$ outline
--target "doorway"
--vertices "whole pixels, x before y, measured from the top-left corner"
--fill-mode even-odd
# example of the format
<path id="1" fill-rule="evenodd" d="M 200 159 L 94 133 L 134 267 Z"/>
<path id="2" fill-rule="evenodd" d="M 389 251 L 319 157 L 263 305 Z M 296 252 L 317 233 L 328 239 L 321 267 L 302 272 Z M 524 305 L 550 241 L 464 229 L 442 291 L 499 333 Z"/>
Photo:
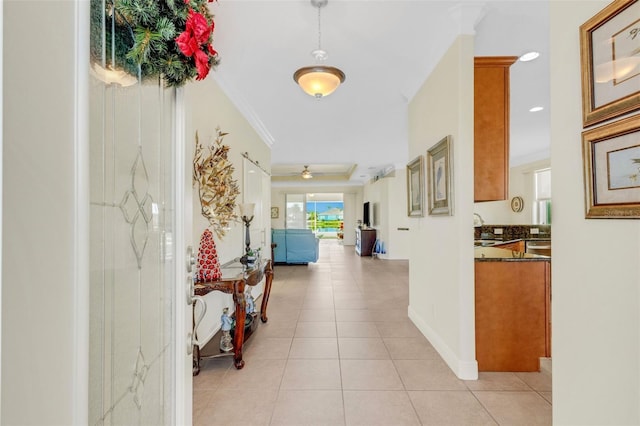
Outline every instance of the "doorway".
<path id="1" fill-rule="evenodd" d="M 312 230 L 319 238 L 343 240 L 344 235 L 344 202 L 342 193 L 308 193 L 306 196 L 306 227 Z"/>

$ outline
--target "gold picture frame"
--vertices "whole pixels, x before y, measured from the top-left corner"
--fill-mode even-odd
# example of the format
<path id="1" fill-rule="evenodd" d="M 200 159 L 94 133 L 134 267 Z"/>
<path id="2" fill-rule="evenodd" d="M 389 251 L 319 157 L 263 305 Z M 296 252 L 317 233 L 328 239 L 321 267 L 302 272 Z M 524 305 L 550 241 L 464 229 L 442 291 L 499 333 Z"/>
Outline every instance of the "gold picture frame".
<path id="1" fill-rule="evenodd" d="M 430 215 L 453 215 L 453 168 L 452 145 L 452 137 L 449 135 L 442 139 L 427 151 L 428 211 Z"/>
<path id="2" fill-rule="evenodd" d="M 640 18 L 640 0 L 615 0 L 580 27 L 582 83 L 583 125 L 585 127 L 640 109 Z"/>
<path id="3" fill-rule="evenodd" d="M 278 219 L 279 217 L 279 207 L 271 207 L 270 213 L 271 219 Z"/>
<path id="4" fill-rule="evenodd" d="M 586 131 L 582 133 L 586 218 L 617 218 L 636 219 L 640 218 L 640 115 L 636 115 Z"/>
<path id="5" fill-rule="evenodd" d="M 424 163 L 423 156 L 421 155 L 407 164 L 406 170 L 407 172 L 407 205 L 408 211 L 407 213 L 409 217 L 424 217 Z"/>

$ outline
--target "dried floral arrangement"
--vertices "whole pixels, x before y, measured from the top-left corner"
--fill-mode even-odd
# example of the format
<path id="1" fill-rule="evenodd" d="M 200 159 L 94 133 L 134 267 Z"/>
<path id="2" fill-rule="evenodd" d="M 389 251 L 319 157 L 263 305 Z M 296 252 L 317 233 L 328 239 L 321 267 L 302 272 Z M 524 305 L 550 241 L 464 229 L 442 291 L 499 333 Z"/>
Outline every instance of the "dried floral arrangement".
<path id="1" fill-rule="evenodd" d="M 229 146 L 223 144 L 223 139 L 229 133 L 223 133 L 216 127 L 217 136 L 213 144 L 206 149 L 200 142 L 196 131 L 196 142 L 193 166 L 193 185 L 198 185 L 202 214 L 209 222 L 213 230 L 219 238 L 223 238 L 230 223 L 239 220 L 235 209 L 236 199 L 240 192 L 236 180 L 232 178 L 234 167 L 228 159 Z"/>

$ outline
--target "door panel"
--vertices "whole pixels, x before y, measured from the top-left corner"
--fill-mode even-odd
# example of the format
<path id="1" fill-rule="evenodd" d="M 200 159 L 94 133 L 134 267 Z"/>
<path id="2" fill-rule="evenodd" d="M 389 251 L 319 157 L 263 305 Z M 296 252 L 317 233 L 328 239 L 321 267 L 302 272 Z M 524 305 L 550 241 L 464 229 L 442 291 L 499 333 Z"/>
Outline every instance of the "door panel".
<path id="1" fill-rule="evenodd" d="M 262 256 L 270 257 L 270 231 L 270 212 L 270 176 L 248 159 L 243 158 L 243 180 L 244 184 L 243 199 L 243 203 L 255 203 L 254 217 L 251 223 L 250 230 L 251 249 L 261 248 Z"/>
<path id="2" fill-rule="evenodd" d="M 184 165 L 175 162 L 176 128 L 176 90 L 164 88 L 160 81 L 147 81 L 124 87 L 114 83 L 106 84 L 94 75 L 90 82 L 90 179 L 91 183 L 90 232 L 90 345 L 89 424 L 175 424 L 176 377 L 175 356 L 179 340 L 174 337 L 176 318 L 176 257 L 173 241 L 181 236 L 176 230 L 176 175 Z M 98 33 L 107 44 L 109 35 L 92 20 L 92 44 Z M 106 66 L 111 58 L 94 56 L 92 60 Z M 104 2 L 92 2 L 92 7 L 104 7 Z"/>
<path id="3" fill-rule="evenodd" d="M 249 228 L 250 232 L 250 240 L 252 249 L 260 248 L 262 258 L 271 258 L 270 209 L 271 204 L 270 199 L 270 176 L 250 160 L 243 158 L 243 180 L 244 184 L 243 193 L 243 203 L 255 203 L 254 217 Z M 251 289 L 253 298 L 257 298 L 263 293 L 264 287 L 264 282 Z M 245 234 L 243 231 L 243 239 Z"/>

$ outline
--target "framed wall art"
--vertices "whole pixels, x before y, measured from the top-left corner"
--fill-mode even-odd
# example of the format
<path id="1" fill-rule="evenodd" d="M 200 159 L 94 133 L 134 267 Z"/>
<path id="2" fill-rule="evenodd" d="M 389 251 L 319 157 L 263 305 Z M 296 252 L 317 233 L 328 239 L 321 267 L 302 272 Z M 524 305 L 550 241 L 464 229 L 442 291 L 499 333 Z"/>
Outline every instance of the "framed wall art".
<path id="1" fill-rule="evenodd" d="M 583 123 L 584 127 L 622 115 L 640 108 L 640 0 L 616 0 L 582 25 L 580 29 L 582 84 Z"/>
<path id="2" fill-rule="evenodd" d="M 582 133 L 584 174 L 586 218 L 640 218 L 640 114 L 586 131 Z"/>
<path id="3" fill-rule="evenodd" d="M 271 207 L 270 214 L 271 212 L 271 219 L 278 219 L 279 217 L 279 207 Z"/>
<path id="4" fill-rule="evenodd" d="M 451 136 L 446 136 L 427 151 L 427 163 L 428 209 L 429 215 L 453 215 L 453 169 L 452 146 L 452 140 Z"/>
<path id="5" fill-rule="evenodd" d="M 407 166 L 407 189 L 408 211 L 408 217 L 420 217 L 424 216 L 424 161 L 422 155 L 420 155 L 410 162 Z"/>

